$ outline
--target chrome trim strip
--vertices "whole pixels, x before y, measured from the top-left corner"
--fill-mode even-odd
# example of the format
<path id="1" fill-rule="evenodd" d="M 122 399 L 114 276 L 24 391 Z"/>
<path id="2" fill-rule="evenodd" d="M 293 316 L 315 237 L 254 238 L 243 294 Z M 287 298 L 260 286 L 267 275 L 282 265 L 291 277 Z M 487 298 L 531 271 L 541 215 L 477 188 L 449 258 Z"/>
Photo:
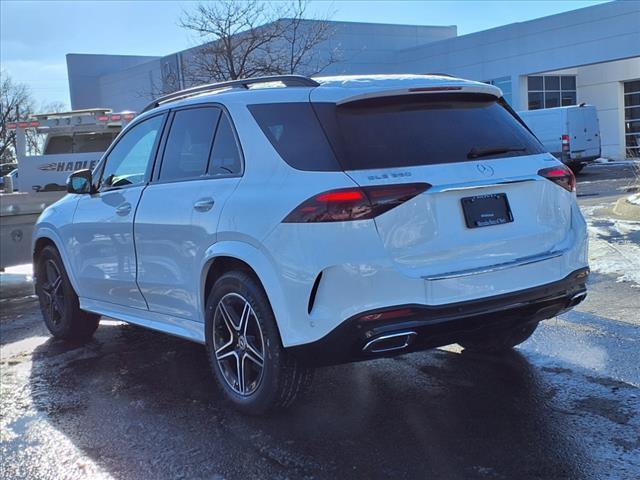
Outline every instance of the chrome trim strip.
<path id="1" fill-rule="evenodd" d="M 363 347 L 362 351 L 369 353 L 382 353 L 397 350 L 403 349 L 409 346 L 413 337 L 418 334 L 414 331 L 407 331 L 403 332 L 385 335 L 376 338 L 370 341 Z M 368 350 L 369 348 L 382 341 L 383 341 L 403 336 L 407 337 L 403 345 L 389 348 L 375 349 Z"/>
<path id="2" fill-rule="evenodd" d="M 544 261 L 559 257 L 565 254 L 567 250 L 558 250 L 520 258 L 510 261 L 486 267 L 482 267 L 434 275 L 429 275 L 421 277 L 425 280 L 430 281 L 449 279 L 469 276 L 499 271 L 515 267 L 527 265 Z"/>
<path id="3" fill-rule="evenodd" d="M 462 191 L 483 188 L 498 187 L 503 185 L 521 183 L 526 182 L 537 181 L 537 179 L 529 178 L 524 178 L 522 179 L 518 179 L 501 181 L 490 183 L 481 183 L 473 184 L 462 186 L 453 186 L 449 187 L 446 185 L 439 187 L 433 187 L 428 190 L 429 193 L 438 192 L 443 192 Z"/>

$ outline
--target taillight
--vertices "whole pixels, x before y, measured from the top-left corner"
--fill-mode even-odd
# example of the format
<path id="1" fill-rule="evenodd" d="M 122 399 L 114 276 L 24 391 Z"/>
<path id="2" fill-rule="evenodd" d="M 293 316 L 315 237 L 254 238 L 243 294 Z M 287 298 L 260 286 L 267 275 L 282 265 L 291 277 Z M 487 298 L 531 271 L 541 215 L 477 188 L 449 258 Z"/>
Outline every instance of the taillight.
<path id="1" fill-rule="evenodd" d="M 562 151 L 565 152 L 569 152 L 570 150 L 570 136 L 566 134 L 565 134 L 561 136 L 562 143 Z"/>
<path id="2" fill-rule="evenodd" d="M 310 198 L 302 203 L 284 218 L 283 223 L 334 222 L 371 219 L 394 208 L 427 190 L 431 185 L 424 183 L 412 183 L 408 184 L 384 185 L 349 188 L 327 191 Z"/>
<path id="3" fill-rule="evenodd" d="M 537 174 L 547 179 L 552 181 L 568 191 L 573 193 L 576 189 L 576 180 L 572 171 L 567 166 L 560 166 L 556 167 L 551 167 L 539 170 Z"/>

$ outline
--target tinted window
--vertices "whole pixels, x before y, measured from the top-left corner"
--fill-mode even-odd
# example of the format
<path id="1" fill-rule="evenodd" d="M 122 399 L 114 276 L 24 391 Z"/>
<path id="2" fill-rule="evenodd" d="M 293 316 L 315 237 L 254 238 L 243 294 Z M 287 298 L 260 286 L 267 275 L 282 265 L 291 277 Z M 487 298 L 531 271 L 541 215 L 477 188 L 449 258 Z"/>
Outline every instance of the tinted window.
<path id="1" fill-rule="evenodd" d="M 543 92 L 528 92 L 528 106 L 529 110 L 539 109 L 543 108 Z"/>
<path id="2" fill-rule="evenodd" d="M 562 92 L 562 106 L 566 106 L 575 105 L 576 103 L 576 93 L 575 91 L 573 92 Z"/>
<path id="3" fill-rule="evenodd" d="M 209 156 L 214 135 L 220 115 L 220 109 L 213 107 L 198 108 L 178 111 L 174 115 L 164 152 L 159 180 L 172 180 L 197 177 L 206 174 Z"/>
<path id="4" fill-rule="evenodd" d="M 242 169 L 241 155 L 236 140 L 232 125 L 226 114 L 223 114 L 220 120 L 215 137 L 211 158 L 209 172 L 214 175 L 240 174 Z"/>
<path id="5" fill-rule="evenodd" d="M 561 79 L 561 89 L 564 90 L 575 90 L 576 88 L 576 76 L 562 76 Z"/>
<path id="6" fill-rule="evenodd" d="M 545 90 L 560 90 L 560 77 L 556 76 L 545 76 L 544 79 L 544 86 Z"/>
<path id="7" fill-rule="evenodd" d="M 301 103 L 257 104 L 248 107 L 260 127 L 280 156 L 291 166 L 300 170 L 323 171 L 339 171 L 340 167 L 329 145 L 311 105 L 307 102 Z"/>
<path id="8" fill-rule="evenodd" d="M 53 136 L 49 138 L 45 149 L 44 154 L 80 153 L 101 152 L 106 151 L 117 135 L 118 131 L 110 131 L 108 132 L 99 132 L 77 133 L 72 136 L 68 135 L 64 136 Z"/>
<path id="9" fill-rule="evenodd" d="M 546 93 L 545 91 L 545 108 L 550 108 L 559 107 L 560 105 L 560 91 L 554 92 L 547 91 Z"/>
<path id="10" fill-rule="evenodd" d="M 72 153 L 73 147 L 73 140 L 71 136 L 56 136 L 49 138 L 44 152 L 45 155 L 49 154 L 53 154 Z"/>
<path id="11" fill-rule="evenodd" d="M 481 158 L 497 158 L 509 156 L 527 155 L 543 152 L 541 145 L 505 107 L 492 96 L 475 94 L 430 94 L 395 97 L 385 97 L 353 102 L 340 106 L 327 103 L 313 104 L 341 164 L 347 170 L 382 168 L 461 162 L 478 159 L 477 152 L 507 148 L 515 150 L 503 153 L 482 154 Z"/>
<path id="12" fill-rule="evenodd" d="M 163 122 L 164 116 L 160 115 L 141 122 L 126 132 L 108 155 L 102 176 L 101 187 L 107 188 L 141 184 L 145 179 L 145 175 L 153 155 Z"/>
<path id="13" fill-rule="evenodd" d="M 536 90 L 540 91 L 543 90 L 543 77 L 541 76 L 529 76 L 528 79 L 528 90 Z"/>
<path id="14" fill-rule="evenodd" d="M 76 153 L 102 152 L 106 151 L 117 135 L 117 132 L 105 132 L 101 133 L 89 133 L 75 134 L 73 138 L 73 152 Z"/>

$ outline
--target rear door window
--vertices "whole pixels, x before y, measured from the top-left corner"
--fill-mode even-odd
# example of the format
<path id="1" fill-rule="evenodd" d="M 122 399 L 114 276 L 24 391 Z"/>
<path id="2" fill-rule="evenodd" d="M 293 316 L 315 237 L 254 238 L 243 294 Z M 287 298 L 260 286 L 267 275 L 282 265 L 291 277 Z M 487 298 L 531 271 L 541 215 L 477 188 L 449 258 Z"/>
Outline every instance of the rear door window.
<path id="1" fill-rule="evenodd" d="M 206 174 L 213 140 L 221 113 L 220 109 L 216 107 L 202 107 L 176 111 L 174 115 L 164 152 L 159 178 L 163 182 L 202 176 Z"/>
<path id="2" fill-rule="evenodd" d="M 216 132 L 209 167 L 209 173 L 213 175 L 239 175 L 242 171 L 242 158 L 233 128 L 230 120 L 226 114 L 222 114 Z"/>
<path id="3" fill-rule="evenodd" d="M 340 106 L 328 103 L 315 103 L 314 107 L 344 170 L 388 168 L 461 162 L 483 159 L 528 155 L 544 152 L 543 147 L 508 109 L 503 102 L 490 95 L 478 94 L 430 94 L 392 97 L 381 97 L 351 102 Z"/>

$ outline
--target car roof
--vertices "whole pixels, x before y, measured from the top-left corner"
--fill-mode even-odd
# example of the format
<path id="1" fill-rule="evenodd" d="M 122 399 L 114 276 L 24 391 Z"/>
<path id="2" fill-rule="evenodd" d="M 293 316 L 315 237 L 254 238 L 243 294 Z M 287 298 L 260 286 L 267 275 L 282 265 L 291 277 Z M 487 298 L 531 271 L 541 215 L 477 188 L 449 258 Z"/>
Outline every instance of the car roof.
<path id="1" fill-rule="evenodd" d="M 271 103 L 314 100 L 339 103 L 377 96 L 386 96 L 419 93 L 458 92 L 483 93 L 499 97 L 503 95 L 499 88 L 485 83 L 463 79 L 442 74 L 386 74 L 384 75 L 348 75 L 317 77 L 312 78 L 318 85 L 310 86 L 296 86 L 286 87 L 277 81 L 254 84 L 247 88 L 235 88 L 231 86 L 216 89 L 213 83 L 211 91 L 200 92 L 185 98 L 168 101 L 144 113 L 140 118 L 168 109 L 213 102 L 224 104 L 229 103 L 251 104 L 256 103 Z"/>

